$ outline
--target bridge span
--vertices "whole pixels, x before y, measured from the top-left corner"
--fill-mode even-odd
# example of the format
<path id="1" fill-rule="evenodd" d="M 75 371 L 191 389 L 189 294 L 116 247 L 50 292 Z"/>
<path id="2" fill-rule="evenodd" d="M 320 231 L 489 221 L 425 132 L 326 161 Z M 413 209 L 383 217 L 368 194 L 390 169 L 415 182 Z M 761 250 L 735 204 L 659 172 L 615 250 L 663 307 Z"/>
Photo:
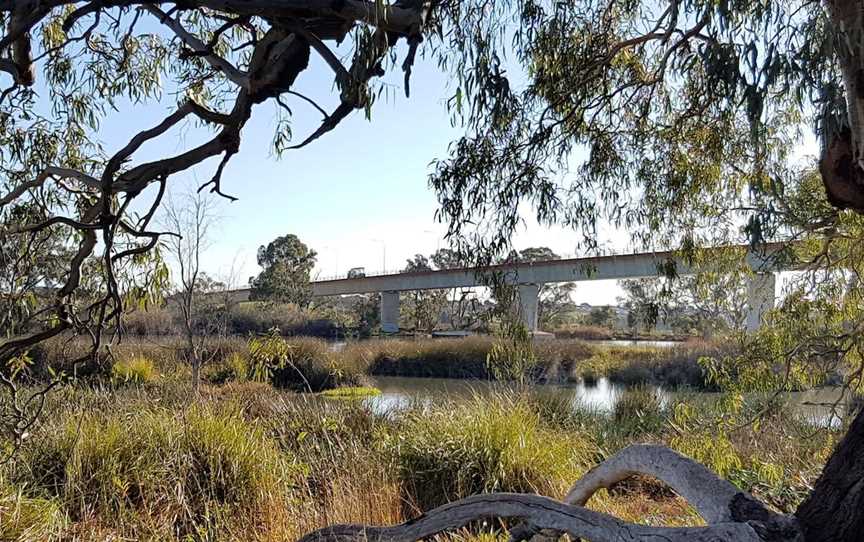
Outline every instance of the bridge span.
<path id="1" fill-rule="evenodd" d="M 484 276 L 494 273 L 500 274 L 505 282 L 518 287 L 522 319 L 530 331 L 538 330 L 538 292 L 543 284 L 549 283 L 642 278 L 664 276 L 672 264 L 678 276 L 694 274 L 695 270 L 673 252 L 653 252 L 633 254 L 603 256 L 544 261 L 511 263 L 484 267 L 435 270 L 313 281 L 311 285 L 315 297 L 371 293 L 381 293 L 381 330 L 390 333 L 399 331 L 400 292 L 416 290 L 462 288 L 484 286 Z M 746 325 L 748 330 L 758 329 L 766 312 L 774 307 L 776 294 L 776 273 L 785 270 L 778 267 L 771 255 L 777 251 L 777 246 L 769 246 L 761 253 L 748 251 L 746 260 L 753 273 L 749 280 Z M 237 294 L 245 294 L 248 300 L 248 290 L 240 290 Z"/>

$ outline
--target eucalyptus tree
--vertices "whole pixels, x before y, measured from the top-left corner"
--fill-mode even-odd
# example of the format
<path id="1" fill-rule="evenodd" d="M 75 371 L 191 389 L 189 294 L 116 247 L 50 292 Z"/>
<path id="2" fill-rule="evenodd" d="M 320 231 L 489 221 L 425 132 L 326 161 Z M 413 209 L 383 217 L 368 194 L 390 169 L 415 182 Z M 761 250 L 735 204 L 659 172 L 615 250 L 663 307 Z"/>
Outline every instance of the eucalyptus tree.
<path id="1" fill-rule="evenodd" d="M 50 234 L 65 249 L 52 276 L 39 310 L 24 312 L 25 318 L 0 343 L 0 364 L 19 357 L 39 343 L 54 338 L 83 337 L 91 346 L 77 362 L 93 358 L 118 329 L 123 307 L 152 295 L 166 278 L 156 250 L 160 234 L 152 224 L 168 184 L 187 169 L 213 167 L 201 189 L 229 198 L 221 180 L 228 162 L 240 151 L 243 131 L 257 107 L 270 102 L 278 112 L 273 144 L 277 153 L 307 145 L 324 135 L 357 109 L 369 114 L 382 87 L 374 81 L 391 69 L 404 71 L 406 94 L 414 60 L 423 38 L 440 26 L 440 18 L 429 2 L 386 3 L 365 1 L 235 0 L 152 1 L 134 0 L 0 0 L 0 210 L 3 214 L 2 244 L 24 252 L 37 245 L 28 240 Z M 4 376 L 3 385 L 13 395 L 0 416 L 5 436 L 17 441 L 26 434 L 40 408 L 42 395 L 29 395 Z M 311 55 L 318 55 L 332 75 L 338 105 L 329 112 L 294 87 L 298 75 L 309 68 Z M 321 126 L 299 140 L 292 140 L 288 99 L 322 113 Z M 102 128 L 112 121 L 134 131 L 135 120 L 146 124 L 123 141 L 103 137 Z M 177 149 L 178 131 L 194 125 L 179 149 L 154 157 L 151 149 Z M 168 106 L 164 117 L 146 120 L 142 112 L 160 109 L 152 106 Z"/>
<path id="2" fill-rule="evenodd" d="M 293 303 L 303 308 L 308 306 L 312 299 L 311 272 L 316 262 L 317 253 L 311 249 L 294 234 L 287 234 L 259 247 L 257 257 L 258 265 L 263 268 L 259 275 L 250 279 L 251 290 L 250 295 L 252 300 L 272 301 L 286 303 Z"/>
<path id="3" fill-rule="evenodd" d="M 447 290 L 412 290 L 405 292 L 405 302 L 404 313 L 415 333 L 419 331 L 431 333 L 438 323 L 447 300 Z M 403 271 L 407 273 L 432 271 L 432 263 L 429 258 L 421 254 L 417 254 L 407 261 Z"/>
<path id="4" fill-rule="evenodd" d="M 688 253 L 709 242 L 799 240 L 789 251 L 824 278 L 823 290 L 795 296 L 773 316 L 779 332 L 766 337 L 769 351 L 785 363 L 807 357 L 812 371 L 827 362 L 844 366 L 849 388 L 861 388 L 864 312 L 859 276 L 864 238 L 864 14 L 860 0 L 668 0 L 584 0 L 557 2 L 523 1 L 497 3 L 467 25 L 493 40 L 468 43 L 454 52 L 465 68 L 457 95 L 469 132 L 452 144 L 449 158 L 438 162 L 431 183 L 439 194 L 441 218 L 449 224 L 449 235 L 480 253 L 504 253 L 528 203 L 542 223 L 564 223 L 580 230 L 588 247 L 597 246 L 600 221 L 628 230 L 637 244 L 679 246 Z M 697 503 L 713 502 L 724 517 L 753 530 L 746 533 L 715 533 L 713 540 L 763 540 L 854 541 L 864 532 L 864 411 L 855 416 L 811 492 L 793 516 L 776 516 L 733 491 L 731 501 L 694 471 L 691 480 L 669 479 L 682 495 L 688 490 Z M 658 474 L 661 462 L 680 464 L 679 474 L 688 470 L 679 460 L 651 447 L 630 450 L 589 474 L 573 503 L 580 503 L 597 488 L 634 471 Z M 820 142 L 815 176 L 797 167 L 793 151 L 808 123 Z M 697 534 L 662 533 L 668 539 L 702 540 Z M 527 73 L 524 86 L 510 74 Z M 710 509 L 702 513 L 710 525 Z"/>

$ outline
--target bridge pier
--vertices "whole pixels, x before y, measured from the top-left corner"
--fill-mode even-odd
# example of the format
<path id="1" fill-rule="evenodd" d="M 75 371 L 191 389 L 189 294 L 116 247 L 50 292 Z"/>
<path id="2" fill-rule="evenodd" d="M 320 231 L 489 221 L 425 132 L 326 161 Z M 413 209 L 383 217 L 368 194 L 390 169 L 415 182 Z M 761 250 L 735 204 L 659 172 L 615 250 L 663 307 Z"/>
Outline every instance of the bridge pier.
<path id="1" fill-rule="evenodd" d="M 400 328 L 399 326 L 400 318 L 400 295 L 398 291 L 385 291 L 381 293 L 380 318 L 381 331 L 385 333 L 398 333 Z"/>
<path id="2" fill-rule="evenodd" d="M 522 320 L 529 332 L 535 332 L 538 328 L 538 308 L 539 284 L 519 284 L 519 307 Z"/>
<path id="3" fill-rule="evenodd" d="M 774 273 L 758 273 L 748 280 L 747 288 L 748 292 L 746 322 L 746 330 L 749 332 L 756 332 L 761 326 L 765 313 L 774 308 L 775 304 L 776 290 L 776 278 Z"/>

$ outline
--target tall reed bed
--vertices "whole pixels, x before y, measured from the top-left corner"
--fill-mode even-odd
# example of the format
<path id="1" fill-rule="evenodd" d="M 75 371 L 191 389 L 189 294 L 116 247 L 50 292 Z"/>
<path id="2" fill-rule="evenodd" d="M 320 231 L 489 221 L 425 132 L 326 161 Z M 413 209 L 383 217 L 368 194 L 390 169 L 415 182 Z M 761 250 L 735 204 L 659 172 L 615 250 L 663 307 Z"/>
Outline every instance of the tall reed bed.
<path id="1" fill-rule="evenodd" d="M 212 540 L 269 541 L 297 539 L 306 532 L 334 523 L 390 524 L 405 521 L 430 507 L 475 493 L 490 491 L 525 491 L 560 497 L 584 471 L 626 445 L 638 442 L 662 442 L 694 457 L 783 510 L 792 510 L 813 480 L 839 432 L 830 429 L 815 433 L 784 410 L 756 402 L 694 401 L 660 404 L 638 391 L 609 416 L 573 405 L 560 396 L 538 394 L 525 387 L 458 402 L 418 405 L 390 415 L 376 414 L 361 402 L 329 401 L 316 395 L 276 391 L 267 384 L 251 382 L 202 387 L 198 398 L 178 382 L 162 379 L 147 387 L 65 388 L 51 398 L 44 421 L 12 461 L 0 467 L 0 540 Z M 651 480 L 621 484 L 592 498 L 588 506 L 634 520 L 677 525 L 699 522 L 691 510 L 672 494 Z M 755 412 L 767 412 L 765 423 L 746 424 Z"/>

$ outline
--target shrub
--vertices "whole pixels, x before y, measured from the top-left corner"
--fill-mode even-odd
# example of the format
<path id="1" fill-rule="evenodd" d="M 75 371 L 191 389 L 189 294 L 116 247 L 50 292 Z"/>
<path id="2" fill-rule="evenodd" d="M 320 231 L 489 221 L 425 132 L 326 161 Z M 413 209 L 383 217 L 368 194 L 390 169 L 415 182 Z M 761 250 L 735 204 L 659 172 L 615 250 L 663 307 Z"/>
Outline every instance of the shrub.
<path id="1" fill-rule="evenodd" d="M 223 384 L 229 382 L 244 382 L 252 378 L 250 365 L 247 356 L 237 352 L 231 352 L 222 363 L 215 367 L 207 375 L 207 380 L 215 384 Z"/>
<path id="2" fill-rule="evenodd" d="M 252 339 L 249 345 L 252 377 L 257 380 L 270 382 L 273 386 L 301 391 L 317 392 L 342 386 L 355 386 L 363 384 L 363 374 L 349 364 L 337 364 L 328 344 L 320 339 L 306 338 L 298 338 L 289 342 L 272 332 L 265 336 Z"/>
<path id="3" fill-rule="evenodd" d="M 406 499 L 424 510 L 473 494 L 496 491 L 513 492 L 534 492 L 551 496 L 560 495 L 575 479 L 581 468 L 576 458 L 588 456 L 579 451 L 590 447 L 586 442 L 542 426 L 537 414 L 523 403 L 505 398 L 494 400 L 478 399 L 468 404 L 452 405 L 426 413 L 416 411 L 408 413 L 398 438 L 391 439 L 389 445 L 399 470 Z"/>
<path id="4" fill-rule="evenodd" d="M 119 361 L 112 366 L 111 377 L 111 381 L 116 385 L 130 384 L 139 385 L 151 382 L 159 375 L 152 361 L 145 357 L 141 356 L 135 356 L 131 358 Z"/>

